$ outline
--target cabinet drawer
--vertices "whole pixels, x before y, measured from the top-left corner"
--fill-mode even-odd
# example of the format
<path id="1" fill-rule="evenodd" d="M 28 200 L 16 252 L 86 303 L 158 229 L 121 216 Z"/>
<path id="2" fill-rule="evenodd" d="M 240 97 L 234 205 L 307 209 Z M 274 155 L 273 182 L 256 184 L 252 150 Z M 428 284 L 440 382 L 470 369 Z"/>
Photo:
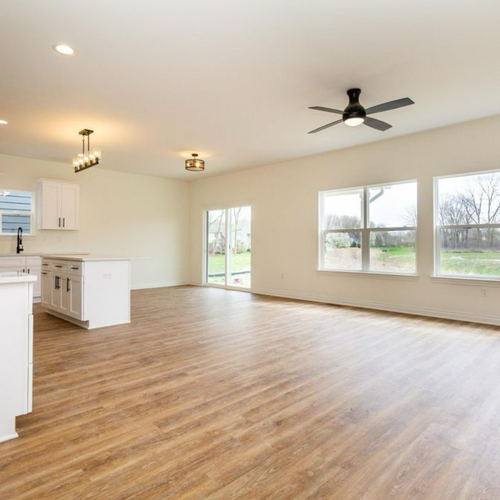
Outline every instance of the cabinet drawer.
<path id="1" fill-rule="evenodd" d="M 78 275 L 78 276 L 82 275 L 82 262 L 69 262 L 69 268 L 68 270 L 69 274 L 74 275 Z"/>
<path id="2" fill-rule="evenodd" d="M 58 273 L 67 272 L 69 268 L 69 262 L 67 261 L 47 259 L 44 259 L 42 265 L 42 269 Z M 45 264 L 49 264 L 46 267 Z"/>

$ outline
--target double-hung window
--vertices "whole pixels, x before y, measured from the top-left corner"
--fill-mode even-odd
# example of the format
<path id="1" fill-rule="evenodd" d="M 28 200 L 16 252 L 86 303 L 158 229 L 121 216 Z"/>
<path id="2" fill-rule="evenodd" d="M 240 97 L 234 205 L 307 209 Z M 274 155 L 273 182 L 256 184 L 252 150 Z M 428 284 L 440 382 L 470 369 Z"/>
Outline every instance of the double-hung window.
<path id="1" fill-rule="evenodd" d="M 319 207 L 320 230 L 319 255 L 319 269 L 323 270 L 391 273 L 398 274 L 416 274 L 417 188 L 416 181 L 405 182 L 331 191 L 320 192 Z"/>
<path id="2" fill-rule="evenodd" d="M 500 278 L 500 171 L 435 178 L 435 192 L 435 274 L 439 276 L 448 276 L 474 278 Z"/>
<path id="3" fill-rule="evenodd" d="M 16 233 L 21 226 L 24 234 L 33 234 L 33 216 L 34 212 L 33 205 L 33 195 L 31 192 L 17 191 L 5 189 L 0 189 L 0 235 L 11 235 Z"/>

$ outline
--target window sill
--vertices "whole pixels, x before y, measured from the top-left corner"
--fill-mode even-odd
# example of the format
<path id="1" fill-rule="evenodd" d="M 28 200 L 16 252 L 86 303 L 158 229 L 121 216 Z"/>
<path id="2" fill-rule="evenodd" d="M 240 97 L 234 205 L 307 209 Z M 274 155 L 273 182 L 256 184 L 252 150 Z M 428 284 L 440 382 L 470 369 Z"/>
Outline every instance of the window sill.
<path id="1" fill-rule="evenodd" d="M 500 279 L 488 278 L 481 278 L 477 277 L 471 278 L 459 276 L 456 277 L 452 276 L 437 276 L 431 276 L 431 281 L 436 283 L 454 285 L 478 286 L 483 287 L 500 287 Z"/>
<path id="2" fill-rule="evenodd" d="M 369 271 L 360 271 L 338 270 L 334 270 L 316 269 L 317 274 L 332 275 L 336 276 L 361 278 L 378 279 L 400 280 L 405 281 L 418 281 L 420 277 L 416 274 L 393 273 L 389 273 Z"/>

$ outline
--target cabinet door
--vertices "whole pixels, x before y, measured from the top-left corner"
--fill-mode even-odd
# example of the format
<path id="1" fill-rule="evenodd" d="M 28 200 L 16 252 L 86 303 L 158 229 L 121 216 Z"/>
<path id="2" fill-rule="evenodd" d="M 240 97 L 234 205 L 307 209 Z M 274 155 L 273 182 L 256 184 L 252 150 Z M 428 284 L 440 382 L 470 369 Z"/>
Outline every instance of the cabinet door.
<path id="1" fill-rule="evenodd" d="M 60 286 L 60 313 L 68 314 L 70 310 L 70 279 L 68 275 L 61 275 Z"/>
<path id="2" fill-rule="evenodd" d="M 38 227 L 40 229 L 59 229 L 61 226 L 61 183 L 44 181 L 41 185 L 39 207 L 40 215 Z"/>
<path id="3" fill-rule="evenodd" d="M 79 228 L 79 185 L 73 184 L 61 184 L 61 208 L 62 228 L 65 229 L 74 230 Z"/>
<path id="4" fill-rule="evenodd" d="M 52 292 L 54 287 L 53 282 L 53 276 L 45 271 L 41 271 L 41 304 L 45 307 L 51 307 L 52 301 Z"/>
<path id="5" fill-rule="evenodd" d="M 51 283 L 52 287 L 51 302 L 51 308 L 58 310 L 60 309 L 61 302 L 62 286 L 62 280 L 61 275 L 54 275 Z"/>
<path id="6" fill-rule="evenodd" d="M 69 289 L 70 315 L 78 319 L 83 320 L 83 281 L 81 276 L 74 276 L 69 276 Z"/>
<path id="7" fill-rule="evenodd" d="M 30 274 L 34 275 L 37 277 L 37 281 L 33 283 L 33 294 L 34 298 L 39 298 L 41 295 L 41 267 L 35 267 L 33 268 L 28 268 L 29 275 Z"/>

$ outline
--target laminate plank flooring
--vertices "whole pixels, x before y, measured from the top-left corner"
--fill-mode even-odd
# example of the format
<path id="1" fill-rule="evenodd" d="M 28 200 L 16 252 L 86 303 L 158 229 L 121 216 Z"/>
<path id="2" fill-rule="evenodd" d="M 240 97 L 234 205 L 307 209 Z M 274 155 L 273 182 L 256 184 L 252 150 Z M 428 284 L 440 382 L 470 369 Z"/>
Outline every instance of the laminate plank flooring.
<path id="1" fill-rule="evenodd" d="M 197 287 L 177 287 L 132 292 L 132 323 L 88 332 L 52 316 L 35 307 L 34 378 L 34 413 L 17 418 L 20 438 L 0 444 L 0 496 L 1 500 L 44 499 L 225 499 L 440 500 L 500 500 L 500 328 L 265 297 L 239 292 Z"/>

